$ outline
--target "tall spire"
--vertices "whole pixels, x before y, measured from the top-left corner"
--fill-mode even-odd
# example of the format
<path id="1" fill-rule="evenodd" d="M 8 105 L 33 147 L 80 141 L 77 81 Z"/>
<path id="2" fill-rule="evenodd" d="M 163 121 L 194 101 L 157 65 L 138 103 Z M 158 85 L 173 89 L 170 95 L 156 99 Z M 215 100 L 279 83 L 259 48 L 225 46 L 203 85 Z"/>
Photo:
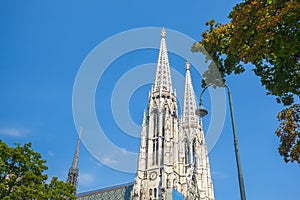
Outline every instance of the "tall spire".
<path id="1" fill-rule="evenodd" d="M 166 33 L 164 28 L 161 29 L 161 36 L 160 47 L 157 64 L 155 80 L 148 101 L 148 108 L 144 115 L 141 135 L 141 139 L 137 173 L 135 179 L 135 183 L 131 194 L 132 200 L 157 199 L 163 199 L 167 200 L 172 199 L 172 189 L 177 188 L 180 192 L 182 177 L 178 171 L 176 163 L 178 156 L 177 149 L 178 151 L 178 110 L 176 97 L 172 89 L 170 70 L 166 42 Z"/>
<path id="2" fill-rule="evenodd" d="M 188 187 L 185 196 L 186 194 L 187 199 L 203 199 L 214 200 L 213 184 L 211 179 L 209 162 L 207 148 L 205 142 L 202 124 L 199 124 L 199 117 L 195 114 L 196 106 L 196 101 L 191 79 L 190 68 L 190 63 L 186 60 L 186 74 L 184 96 L 182 114 L 182 130 L 186 136 L 185 143 L 188 154 L 186 156 L 186 160 L 188 164 L 187 171 L 188 171 L 187 176 Z"/>
<path id="3" fill-rule="evenodd" d="M 182 120 L 178 120 L 178 109 L 176 95 L 172 88 L 171 77 L 166 45 L 166 33 L 163 27 L 161 34 L 161 40 L 156 72 L 155 81 L 148 100 L 148 109 L 144 114 L 141 135 L 140 149 L 138 160 L 138 167 L 132 192 L 131 193 L 131 199 L 135 200 L 156 199 L 162 199 L 166 200 L 173 199 L 173 190 L 177 190 L 186 199 L 201 199 L 214 200 L 213 191 L 206 148 L 202 129 L 195 114 L 196 106 L 196 102 L 190 74 L 190 64 L 186 61 L 186 75 L 184 99 L 184 104 Z"/>
<path id="4" fill-rule="evenodd" d="M 168 56 L 167 48 L 166 43 L 166 32 L 164 28 L 162 28 L 161 33 L 161 37 L 159 54 L 157 63 L 155 80 L 154 85 L 154 91 L 161 91 L 159 90 L 166 91 L 172 91 L 172 84 L 170 70 Z"/>
<path id="5" fill-rule="evenodd" d="M 196 126 L 198 123 L 198 117 L 195 113 L 196 109 L 197 109 L 196 105 L 196 101 L 192 83 L 190 71 L 190 65 L 189 61 L 186 61 L 186 75 L 185 84 L 184 97 L 182 113 L 182 124 L 183 126 L 195 124 Z"/>
<path id="6" fill-rule="evenodd" d="M 80 142 L 82 131 L 82 130 L 80 127 L 80 132 L 77 143 L 76 148 L 74 155 L 73 162 L 72 160 L 72 165 L 69 170 L 68 175 L 68 177 L 67 182 L 70 183 L 76 187 L 77 187 L 78 179 L 78 173 L 79 171 L 78 166 L 78 162 L 80 147 Z"/>

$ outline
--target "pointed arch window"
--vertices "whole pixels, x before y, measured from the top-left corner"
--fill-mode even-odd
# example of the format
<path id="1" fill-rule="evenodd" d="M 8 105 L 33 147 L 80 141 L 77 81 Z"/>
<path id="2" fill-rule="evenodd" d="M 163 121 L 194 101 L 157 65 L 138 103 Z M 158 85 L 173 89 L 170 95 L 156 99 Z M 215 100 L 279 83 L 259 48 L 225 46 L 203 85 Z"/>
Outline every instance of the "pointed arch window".
<path id="1" fill-rule="evenodd" d="M 154 197 L 157 198 L 157 188 L 154 188 Z"/>
<path id="2" fill-rule="evenodd" d="M 160 126 L 159 128 L 159 116 L 158 112 L 159 113 L 157 109 L 153 112 L 155 112 L 153 118 L 154 122 L 154 126 L 153 131 L 154 131 L 152 140 L 153 146 L 153 158 L 152 163 L 153 165 L 158 164 L 158 155 L 159 143 L 158 139 Z"/>
<path id="3" fill-rule="evenodd" d="M 159 125 L 158 120 L 158 116 L 156 112 L 154 115 L 154 137 L 158 137 L 158 133 L 159 127 L 158 128 Z"/>
<path id="4" fill-rule="evenodd" d="M 191 162 L 190 157 L 190 150 L 188 145 L 186 143 L 185 145 L 186 159 L 186 164 L 190 164 L 190 160 Z"/>
<path id="5" fill-rule="evenodd" d="M 165 135 L 166 121 L 166 108 L 164 108 L 162 118 L 162 136 L 164 139 Z"/>
<path id="6" fill-rule="evenodd" d="M 193 157 L 194 169 L 196 169 L 197 160 L 196 151 L 196 141 L 194 138 L 192 145 L 192 151 Z"/>

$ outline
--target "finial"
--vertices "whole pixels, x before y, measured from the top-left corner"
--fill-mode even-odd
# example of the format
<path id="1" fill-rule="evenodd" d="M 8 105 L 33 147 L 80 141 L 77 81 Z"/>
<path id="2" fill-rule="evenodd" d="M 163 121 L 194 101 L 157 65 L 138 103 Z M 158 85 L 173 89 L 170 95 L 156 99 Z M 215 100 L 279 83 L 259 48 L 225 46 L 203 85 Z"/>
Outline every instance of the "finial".
<path id="1" fill-rule="evenodd" d="M 190 64 L 188 60 L 186 60 L 186 70 L 189 70 L 190 68 Z"/>
<path id="2" fill-rule="evenodd" d="M 161 37 L 164 38 L 166 37 L 166 32 L 164 26 L 161 31 Z"/>

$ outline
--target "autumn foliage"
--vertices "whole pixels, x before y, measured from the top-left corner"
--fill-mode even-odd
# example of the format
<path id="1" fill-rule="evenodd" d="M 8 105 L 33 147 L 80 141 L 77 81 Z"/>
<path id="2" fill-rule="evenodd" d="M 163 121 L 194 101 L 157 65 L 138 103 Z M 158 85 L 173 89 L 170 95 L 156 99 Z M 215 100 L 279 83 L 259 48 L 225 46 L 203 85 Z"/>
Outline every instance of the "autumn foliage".
<path id="1" fill-rule="evenodd" d="M 226 76 L 232 74 L 239 74 L 245 71 L 245 66 L 253 66 L 254 73 L 259 76 L 262 84 L 266 89 L 268 95 L 274 95 L 278 103 L 282 103 L 285 106 L 290 106 L 283 110 L 277 115 L 281 126 L 275 131 L 281 142 L 279 149 L 280 154 L 284 157 L 285 161 L 295 161 L 299 162 L 300 154 L 299 143 L 299 136 L 295 137 L 294 132 L 286 129 L 292 128 L 288 124 L 299 125 L 299 117 L 289 118 L 287 113 L 293 113 L 294 116 L 299 116 L 300 76 L 300 0 L 246 0 L 246 1 L 236 5 L 229 15 L 230 22 L 226 24 L 221 24 L 217 23 L 213 20 L 207 22 L 209 29 L 203 32 L 201 41 L 195 43 L 192 47 L 193 52 L 201 52 L 207 55 L 207 60 L 213 60 L 209 66 L 208 70 L 203 74 L 204 80 L 202 86 L 212 83 L 218 86 L 222 86 L 222 81 L 225 81 Z M 221 77 L 216 76 L 216 69 L 221 73 Z M 253 65 L 244 65 L 250 63 Z"/>
<path id="2" fill-rule="evenodd" d="M 300 156 L 299 158 L 300 146 L 300 107 L 299 105 L 295 105 L 290 108 L 285 109 L 278 114 L 278 119 L 280 122 L 280 124 L 276 131 L 277 136 L 280 137 L 281 144 L 280 145 L 278 149 L 279 149 L 279 154 L 283 156 L 285 161 L 287 162 L 291 161 L 292 162 L 296 161 L 296 162 L 300 163 Z"/>

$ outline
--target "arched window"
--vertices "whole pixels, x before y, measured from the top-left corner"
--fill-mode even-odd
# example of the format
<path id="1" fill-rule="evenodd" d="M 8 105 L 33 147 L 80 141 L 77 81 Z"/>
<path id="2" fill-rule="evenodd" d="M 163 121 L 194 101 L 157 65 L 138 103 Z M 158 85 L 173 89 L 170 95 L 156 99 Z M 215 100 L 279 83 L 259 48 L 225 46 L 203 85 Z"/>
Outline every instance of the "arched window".
<path id="1" fill-rule="evenodd" d="M 186 157 L 186 164 L 189 164 L 191 162 L 190 157 L 190 150 L 188 145 L 186 143 L 185 147 Z"/>
<path id="2" fill-rule="evenodd" d="M 152 196 L 152 189 L 149 190 L 149 195 Z"/>
<path id="3" fill-rule="evenodd" d="M 197 158 L 196 160 L 197 156 L 196 158 L 196 141 L 194 138 L 192 146 L 193 150 L 192 148 L 193 158 L 193 162 L 195 167 L 196 167 Z M 195 169 L 197 168 L 193 168 Z"/>
<path id="4" fill-rule="evenodd" d="M 153 112 L 153 131 L 152 135 L 153 133 L 152 140 L 152 165 L 153 165 L 157 164 L 157 153 L 156 153 L 158 149 L 158 132 L 159 128 L 158 125 L 159 127 L 158 118 L 159 118 L 158 114 L 158 110 L 156 109 L 154 109 Z"/>
<path id="5" fill-rule="evenodd" d="M 157 188 L 154 188 L 154 196 L 156 199 L 157 195 Z"/>
<path id="6" fill-rule="evenodd" d="M 155 140 L 156 149 L 155 162 L 156 160 L 156 165 L 158 165 L 158 144 L 159 146 L 158 142 L 158 138 L 156 139 Z"/>
<path id="7" fill-rule="evenodd" d="M 152 139 L 152 155 L 150 154 L 152 158 L 152 163 L 150 164 L 154 165 L 155 161 L 155 147 L 156 149 L 155 144 L 155 139 Z"/>
<path id="8" fill-rule="evenodd" d="M 158 137 L 158 132 L 159 128 L 158 125 L 159 127 L 158 119 L 158 115 L 156 114 L 154 114 L 154 137 Z"/>
<path id="9" fill-rule="evenodd" d="M 166 136 L 165 135 L 165 133 L 166 123 L 165 125 L 166 117 L 166 109 L 165 107 L 163 111 L 162 122 L 162 137 Z"/>
<path id="10" fill-rule="evenodd" d="M 155 140 L 152 140 L 153 144 L 153 152 L 154 152 L 156 148 L 155 144 Z"/>

